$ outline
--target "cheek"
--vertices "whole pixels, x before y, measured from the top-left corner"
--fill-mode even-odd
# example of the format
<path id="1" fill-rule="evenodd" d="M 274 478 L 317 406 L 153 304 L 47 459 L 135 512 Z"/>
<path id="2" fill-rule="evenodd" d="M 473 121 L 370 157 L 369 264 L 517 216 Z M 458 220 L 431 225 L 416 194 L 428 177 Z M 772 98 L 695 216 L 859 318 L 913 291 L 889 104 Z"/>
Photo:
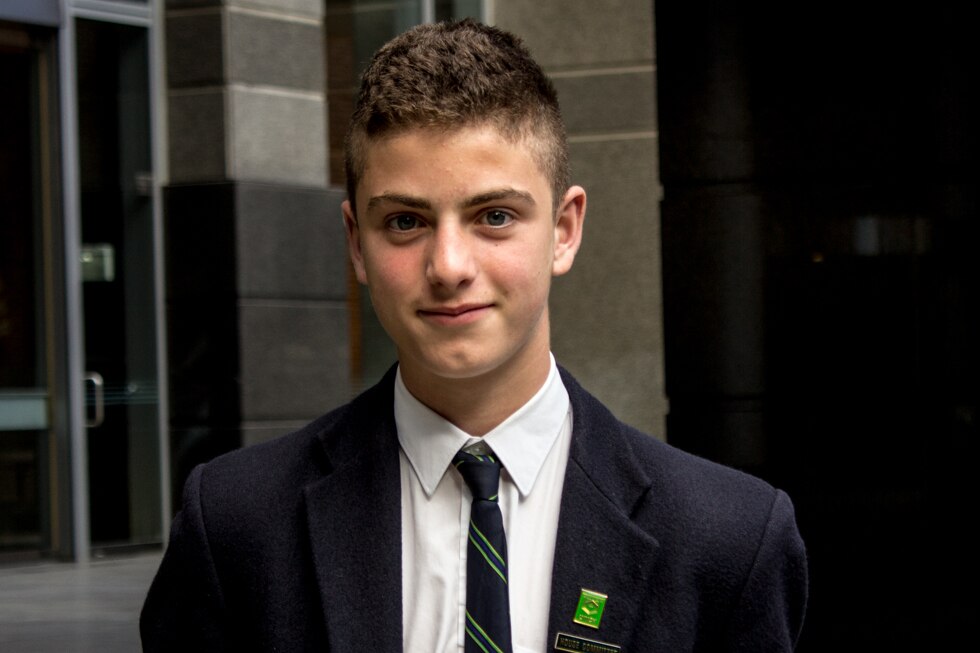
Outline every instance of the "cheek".
<path id="1" fill-rule="evenodd" d="M 399 320 L 398 316 L 405 301 L 412 293 L 405 280 L 405 276 L 400 274 L 396 265 L 385 264 L 368 266 L 367 271 L 368 282 L 367 287 L 373 309 L 385 330 L 390 332 Z"/>
<path id="2" fill-rule="evenodd" d="M 514 252 L 505 257 L 497 257 L 486 270 L 492 270 L 492 274 L 499 286 L 510 293 L 519 294 L 525 297 L 532 302 L 547 294 L 551 276 L 551 264 L 550 257 L 544 257 L 540 251 L 523 250 Z"/>
<path id="3" fill-rule="evenodd" d="M 404 284 L 411 278 L 410 271 L 413 264 L 410 257 L 406 251 L 383 246 L 376 246 L 365 249 L 364 258 L 364 265 L 370 286 L 376 286 L 384 292 L 392 285 Z"/>
<path id="4" fill-rule="evenodd" d="M 374 310 L 384 325 L 388 328 L 389 316 L 395 315 L 398 311 L 399 302 L 409 296 L 408 277 L 400 265 L 396 257 L 382 257 L 378 259 L 366 258 L 365 263 L 368 290 Z"/>

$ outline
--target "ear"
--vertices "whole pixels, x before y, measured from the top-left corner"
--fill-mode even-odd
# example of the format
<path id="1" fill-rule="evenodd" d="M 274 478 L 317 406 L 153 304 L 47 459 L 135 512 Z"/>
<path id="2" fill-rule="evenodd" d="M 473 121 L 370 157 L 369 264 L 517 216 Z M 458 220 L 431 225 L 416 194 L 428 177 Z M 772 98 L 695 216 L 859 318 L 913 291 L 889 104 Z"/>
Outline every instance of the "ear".
<path id="1" fill-rule="evenodd" d="M 576 254 L 580 247 L 582 238 L 586 211 L 586 192 L 581 186 L 573 186 L 568 189 L 563 197 L 556 214 L 553 269 L 553 276 L 559 276 L 565 274 L 571 269 Z"/>
<path id="2" fill-rule="evenodd" d="M 359 228 L 356 217 L 355 217 L 349 200 L 344 200 L 341 205 L 346 234 L 348 250 L 358 282 L 365 285 L 367 284 L 367 277 L 363 257 Z"/>

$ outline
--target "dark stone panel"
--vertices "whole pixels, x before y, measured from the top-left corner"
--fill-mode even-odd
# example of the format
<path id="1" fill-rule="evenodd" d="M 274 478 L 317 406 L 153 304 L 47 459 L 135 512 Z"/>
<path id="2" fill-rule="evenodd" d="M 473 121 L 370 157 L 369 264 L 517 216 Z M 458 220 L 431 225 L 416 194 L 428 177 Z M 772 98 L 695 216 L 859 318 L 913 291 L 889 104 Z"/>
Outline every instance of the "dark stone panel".
<path id="1" fill-rule="evenodd" d="M 169 9 L 177 9 L 203 7 L 218 7 L 225 4 L 227 0 L 166 0 L 166 7 Z"/>
<path id="2" fill-rule="evenodd" d="M 61 21 L 61 3 L 57 0 L 5 0 L 0 7 L 0 20 L 20 21 L 57 27 Z"/>
<path id="3" fill-rule="evenodd" d="M 308 302 L 296 303 L 247 301 L 240 306 L 242 407 L 243 418 L 247 420 L 294 420 L 314 417 L 347 401 L 350 396 L 348 313 L 345 304 L 334 302 Z"/>
<path id="4" fill-rule="evenodd" d="M 317 17 L 321 15 L 323 0 L 166 0 L 167 9 L 178 9 L 217 6 L 241 6 L 241 7 L 279 11 L 293 15 L 301 15 L 309 17 Z"/>
<path id="5" fill-rule="evenodd" d="M 654 91 L 654 76 L 652 72 L 590 75 L 579 77 L 562 77 L 552 80 L 559 95 L 564 121 L 570 134 L 581 132 L 634 131 L 656 130 Z"/>
<path id="6" fill-rule="evenodd" d="M 250 422 L 242 426 L 242 446 L 249 446 L 269 441 L 281 437 L 297 430 L 306 424 L 306 422 L 287 423 L 279 422 Z"/>
<path id="7" fill-rule="evenodd" d="M 224 80 L 224 67 L 222 21 L 221 14 L 216 10 L 212 13 L 198 13 L 168 17 L 166 21 L 167 61 L 168 87 L 174 88 L 193 86 L 222 84 Z"/>
<path id="8" fill-rule="evenodd" d="M 248 14 L 230 13 L 228 17 L 229 25 L 228 44 L 230 53 L 228 71 L 231 82 L 279 86 L 310 91 L 322 91 L 324 87 L 323 35 L 320 26 Z"/>
<path id="9" fill-rule="evenodd" d="M 762 198 L 750 188 L 720 187 L 699 193 L 670 192 L 663 203 L 662 231 L 667 392 L 672 401 L 671 413 L 677 411 L 672 400 L 677 396 L 694 394 L 709 396 L 755 396 L 764 392 L 764 276 L 766 272 L 765 252 L 771 228 Z"/>
<path id="10" fill-rule="evenodd" d="M 527 2 L 511 1 L 498 3 L 495 12 L 496 24 L 501 28 L 513 31 L 521 36 L 539 63 L 547 69 L 564 69 L 616 65 L 629 65 L 652 59 L 653 48 L 653 10 L 651 0 L 620 0 L 599 3 L 592 0 L 553 0 L 548 2 Z M 578 36 L 573 41 L 568 38 L 573 34 Z"/>
<path id="11" fill-rule="evenodd" d="M 237 317 L 233 303 L 200 301 L 173 304 L 168 307 L 168 347 L 171 414 L 172 424 L 179 427 L 195 425 L 224 426 L 238 425 L 239 419 L 239 365 Z"/>
<path id="12" fill-rule="evenodd" d="M 172 483 L 177 496 L 189 471 L 196 465 L 241 445 L 240 422 L 240 395 L 237 317 L 234 302 L 213 302 L 202 298 L 199 302 L 182 302 L 168 306 L 168 371 L 169 375 Z"/>
<path id="13" fill-rule="evenodd" d="M 166 248 L 167 292 L 171 303 L 186 303 L 190 301 L 214 301 L 218 296 L 232 300 L 236 295 L 236 271 L 237 267 L 235 245 L 236 222 L 235 209 L 235 185 L 231 182 L 210 184 L 171 186 L 164 190 L 164 200 Z"/>
<path id="14" fill-rule="evenodd" d="M 171 181 L 175 183 L 188 182 L 194 183 L 224 181 L 226 177 L 226 132 L 225 92 L 219 89 L 202 92 L 171 93 L 168 104 L 170 173 Z"/>
<path id="15" fill-rule="evenodd" d="M 240 445 L 240 405 L 237 302 L 235 289 L 234 210 L 234 185 L 227 183 L 188 186 L 172 186 L 164 190 L 167 295 L 168 371 L 170 391 L 171 452 L 173 487 L 177 498 L 187 474 L 193 466 Z"/>
<path id="16" fill-rule="evenodd" d="M 265 184 L 242 183 L 236 187 L 236 214 L 238 259 L 238 296 L 251 298 L 345 300 L 347 291 L 347 256 L 345 236 L 340 208 L 345 193 L 338 189 L 323 190 L 294 188 Z"/>

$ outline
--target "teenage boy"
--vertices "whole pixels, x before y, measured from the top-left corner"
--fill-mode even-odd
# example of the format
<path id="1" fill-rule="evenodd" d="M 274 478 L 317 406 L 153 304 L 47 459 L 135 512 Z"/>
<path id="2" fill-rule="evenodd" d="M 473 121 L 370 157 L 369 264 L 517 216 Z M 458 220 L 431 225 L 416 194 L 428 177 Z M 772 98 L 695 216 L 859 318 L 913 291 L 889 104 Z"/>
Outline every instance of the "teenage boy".
<path id="1" fill-rule="evenodd" d="M 499 30 L 468 21 L 420 26 L 396 38 L 377 53 L 364 75 L 347 142 L 348 197 L 343 210 L 353 268 L 398 351 L 398 364 L 373 389 L 294 434 L 265 445 L 236 451 L 193 470 L 169 546 L 144 608 L 141 625 L 145 650 L 386 651 L 789 651 L 800 633 L 806 597 L 806 559 L 788 497 L 761 481 L 680 452 L 623 424 L 557 366 L 550 352 L 548 298 L 551 278 L 569 271 L 582 239 L 586 191 L 569 183 L 567 146 L 554 88 L 517 38 Z"/>

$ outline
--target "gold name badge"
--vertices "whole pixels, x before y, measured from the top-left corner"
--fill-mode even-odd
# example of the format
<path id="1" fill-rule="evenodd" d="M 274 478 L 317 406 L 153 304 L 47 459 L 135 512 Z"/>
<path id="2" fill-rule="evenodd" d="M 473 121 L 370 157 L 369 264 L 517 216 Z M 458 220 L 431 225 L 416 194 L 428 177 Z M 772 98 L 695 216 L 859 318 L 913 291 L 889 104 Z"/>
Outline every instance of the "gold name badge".
<path id="1" fill-rule="evenodd" d="M 563 633 L 558 633 L 555 641 L 554 650 L 571 653 L 621 653 L 621 647 L 613 644 L 597 641 Z"/>

